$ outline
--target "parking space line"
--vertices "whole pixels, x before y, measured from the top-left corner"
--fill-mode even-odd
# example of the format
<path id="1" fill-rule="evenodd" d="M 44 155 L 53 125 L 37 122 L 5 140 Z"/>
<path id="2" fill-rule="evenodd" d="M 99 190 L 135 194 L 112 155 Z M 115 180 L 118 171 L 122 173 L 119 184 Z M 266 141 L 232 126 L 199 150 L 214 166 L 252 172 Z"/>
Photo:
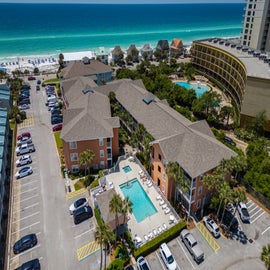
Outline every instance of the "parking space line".
<path id="1" fill-rule="evenodd" d="M 78 261 L 80 261 L 86 258 L 92 254 L 98 251 L 99 249 L 100 251 L 100 245 L 95 241 L 93 241 L 89 243 L 80 248 L 77 249 L 77 257 Z"/>
<path id="2" fill-rule="evenodd" d="M 39 189 L 36 187 L 34 188 L 33 188 L 29 190 L 22 192 L 19 194 L 14 194 L 14 198 L 16 196 L 19 196 L 26 193 L 30 192 L 34 190 L 35 190 Z"/>
<path id="3" fill-rule="evenodd" d="M 264 214 L 265 214 L 264 210 L 262 213 L 249 223 L 253 224 L 251 223 L 253 223 L 258 219 Z"/>
<path id="4" fill-rule="evenodd" d="M 255 207 L 254 207 L 251 209 L 248 208 L 249 212 L 250 213 L 254 211 L 259 208 L 256 204 Z"/>
<path id="5" fill-rule="evenodd" d="M 31 251 L 32 251 L 37 248 L 41 246 L 40 244 L 39 244 L 35 246 L 19 254 L 18 254 L 11 258 L 11 260 L 13 260 L 19 257 L 20 255 L 25 254 Z"/>
<path id="6" fill-rule="evenodd" d="M 176 239 L 183 252 L 190 263 L 193 269 L 195 269 L 195 268 L 191 261 L 186 252 L 182 246 L 178 238 Z"/>
<path id="7" fill-rule="evenodd" d="M 158 252 L 156 251 L 155 253 L 157 258 L 158 258 L 159 261 L 162 266 L 163 269 L 166 270 L 165 266 L 164 268 L 164 263 L 161 259 Z M 179 267 L 179 269 L 180 269 L 180 268 Z"/>
<path id="8" fill-rule="evenodd" d="M 32 214 L 22 218 L 18 220 L 12 222 L 12 223 L 16 223 L 20 221 L 24 220 L 35 215 L 39 214 L 41 212 L 39 211 L 37 212 L 36 212 Z"/>
<path id="9" fill-rule="evenodd" d="M 66 195 L 66 199 L 70 199 L 74 197 L 82 194 L 86 192 L 88 190 L 84 188 L 83 188 L 81 189 L 80 189 L 76 191 L 69 193 Z"/>
<path id="10" fill-rule="evenodd" d="M 270 226 L 264 230 L 261 234 L 263 235 L 264 233 L 270 229 Z"/>
<path id="11" fill-rule="evenodd" d="M 97 228 L 94 227 L 90 229 L 74 237 L 74 239 L 76 239 L 84 235 L 85 234 L 86 234 L 94 230 L 95 229 Z"/>
<path id="12" fill-rule="evenodd" d="M 19 201 L 19 202 L 13 204 L 18 204 L 22 202 L 26 201 L 39 196 L 40 195 L 34 195 L 32 196 L 27 198 Z"/>
<path id="13" fill-rule="evenodd" d="M 39 181 L 35 180 L 30 182 L 29 182 L 21 184 L 22 185 L 17 185 L 14 187 L 19 188 L 29 185 L 30 185 Z"/>
<path id="14" fill-rule="evenodd" d="M 249 217 L 252 218 L 258 213 L 262 211 L 263 211 L 260 207 L 259 210 L 254 213 L 254 214 Z"/>
<path id="15" fill-rule="evenodd" d="M 35 203 L 31 205 L 23 208 L 16 211 L 13 212 L 15 213 L 20 212 L 24 212 L 23 211 L 33 207 L 37 205 L 39 205 L 39 203 Z"/>
<path id="16" fill-rule="evenodd" d="M 14 234 L 15 234 L 22 231 L 32 227 L 33 226 L 37 225 L 41 222 L 39 221 L 30 225 L 20 229 L 14 232 L 11 233 Z"/>

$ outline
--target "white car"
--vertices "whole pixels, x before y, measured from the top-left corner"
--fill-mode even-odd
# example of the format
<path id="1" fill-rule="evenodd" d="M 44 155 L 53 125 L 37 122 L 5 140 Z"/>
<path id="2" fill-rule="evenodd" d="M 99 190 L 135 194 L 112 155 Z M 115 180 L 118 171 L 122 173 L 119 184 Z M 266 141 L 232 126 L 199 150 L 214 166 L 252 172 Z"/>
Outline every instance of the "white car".
<path id="1" fill-rule="evenodd" d="M 162 243 L 159 249 L 160 255 L 167 269 L 172 270 L 176 270 L 177 268 L 176 262 L 173 256 L 166 243 Z"/>
<path id="2" fill-rule="evenodd" d="M 21 146 L 23 144 L 28 143 L 32 143 L 32 138 L 30 137 L 22 137 L 21 139 L 17 141 L 17 146 Z"/>
<path id="3" fill-rule="evenodd" d="M 33 173 L 32 168 L 29 166 L 25 167 L 24 167 L 18 171 L 15 175 L 16 179 L 18 179 L 29 175 Z"/>
<path id="4" fill-rule="evenodd" d="M 20 111 L 21 110 L 25 110 L 30 109 L 30 108 L 29 104 L 23 104 L 19 106 Z"/>
<path id="5" fill-rule="evenodd" d="M 32 163 L 32 160 L 30 155 L 23 155 L 21 158 L 16 161 L 16 167 L 18 167 Z"/>
<path id="6" fill-rule="evenodd" d="M 244 202 L 239 202 L 237 207 L 240 217 L 243 222 L 245 222 L 249 223 L 250 221 L 250 217 L 247 209 L 246 204 L 242 203 Z"/>
<path id="7" fill-rule="evenodd" d="M 70 205 L 69 210 L 71 215 L 73 215 L 73 212 L 78 209 L 82 207 L 90 205 L 88 203 L 88 202 L 87 198 L 81 198 L 77 200 L 72 204 Z"/>
<path id="8" fill-rule="evenodd" d="M 212 219 L 208 216 L 204 216 L 203 218 L 203 222 L 205 226 L 209 231 L 210 232 L 212 233 L 214 237 L 219 237 L 220 235 L 220 231 L 218 226 L 213 219 Z"/>
<path id="9" fill-rule="evenodd" d="M 137 266 L 138 270 L 150 270 L 150 267 L 147 261 L 144 257 L 140 256 L 137 260 Z"/>

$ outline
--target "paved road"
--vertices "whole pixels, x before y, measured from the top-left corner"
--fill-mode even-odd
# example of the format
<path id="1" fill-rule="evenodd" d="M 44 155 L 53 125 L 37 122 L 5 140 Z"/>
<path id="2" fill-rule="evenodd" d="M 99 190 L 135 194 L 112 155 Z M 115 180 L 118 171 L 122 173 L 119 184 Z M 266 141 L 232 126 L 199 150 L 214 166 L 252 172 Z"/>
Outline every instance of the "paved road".
<path id="1" fill-rule="evenodd" d="M 94 240 L 93 232 L 95 228 L 95 222 L 89 220 L 75 226 L 73 220 L 68 211 L 68 207 L 77 197 L 66 200 L 65 182 L 61 174 L 60 165 L 50 121 L 50 115 L 45 105 L 46 95 L 43 88 L 39 91 L 35 91 L 35 81 L 31 82 L 32 87 L 31 94 L 31 107 L 27 114 L 31 117 L 19 128 L 18 132 L 30 131 L 36 148 L 36 152 L 32 154 L 33 164 L 32 162 L 33 174 L 22 179 L 18 180 L 14 180 L 14 200 L 11 239 L 11 245 L 22 236 L 29 233 L 36 233 L 38 238 L 38 245 L 30 250 L 26 251 L 19 255 L 14 256 L 11 250 L 10 269 L 13 269 L 24 262 L 34 258 L 39 258 L 41 263 L 42 269 L 52 270 L 53 269 L 89 269 L 90 264 L 92 269 L 99 269 L 99 259 L 101 253 L 97 252 L 84 260 L 79 262 L 77 256 L 77 249 Z M 84 196 L 83 193 L 78 196 Z"/>

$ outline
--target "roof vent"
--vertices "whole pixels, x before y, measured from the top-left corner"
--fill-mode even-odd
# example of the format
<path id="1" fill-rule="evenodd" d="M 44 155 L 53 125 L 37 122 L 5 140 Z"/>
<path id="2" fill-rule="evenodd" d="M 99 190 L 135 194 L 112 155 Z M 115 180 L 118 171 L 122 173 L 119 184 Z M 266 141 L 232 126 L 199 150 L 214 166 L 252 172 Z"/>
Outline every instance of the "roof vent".
<path id="1" fill-rule="evenodd" d="M 154 98 L 143 98 L 143 100 L 148 106 L 153 100 L 154 102 Z"/>
<path id="2" fill-rule="evenodd" d="M 92 89 L 86 88 L 82 90 L 82 93 L 85 94 L 90 93 L 88 92 L 94 93 L 94 90 Z"/>

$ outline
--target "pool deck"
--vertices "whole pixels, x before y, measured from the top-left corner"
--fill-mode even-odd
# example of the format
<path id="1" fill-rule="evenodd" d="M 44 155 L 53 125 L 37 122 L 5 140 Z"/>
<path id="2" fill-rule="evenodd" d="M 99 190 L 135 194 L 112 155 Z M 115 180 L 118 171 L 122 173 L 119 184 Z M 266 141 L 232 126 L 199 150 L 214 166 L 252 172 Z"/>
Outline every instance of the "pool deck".
<path id="1" fill-rule="evenodd" d="M 136 220 L 134 214 L 129 214 L 129 218 L 127 224 L 132 236 L 132 239 L 140 239 L 143 241 L 139 244 L 142 244 L 156 236 L 160 230 L 158 230 L 159 225 L 163 231 L 169 228 L 173 225 L 180 220 L 179 217 L 169 203 L 163 196 L 162 194 L 152 181 L 152 186 L 148 187 L 145 181 L 140 177 L 140 173 L 143 171 L 150 181 L 152 180 L 146 171 L 142 170 L 143 168 L 136 158 L 130 157 L 125 159 L 119 162 L 119 172 L 114 172 L 106 175 L 106 182 L 112 183 L 115 189 L 116 193 L 120 194 L 121 198 L 125 198 L 119 186 L 135 178 L 137 178 L 143 188 L 154 205 L 157 210 L 156 213 L 148 217 L 139 223 Z M 170 209 L 170 213 L 165 214 L 165 209 L 160 206 L 161 197 L 164 201 L 163 207 L 166 203 Z M 123 167 L 130 165 L 131 171 L 127 173 L 123 172 Z M 169 219 L 174 217 L 174 221 Z M 163 223 L 165 225 L 163 228 Z"/>

